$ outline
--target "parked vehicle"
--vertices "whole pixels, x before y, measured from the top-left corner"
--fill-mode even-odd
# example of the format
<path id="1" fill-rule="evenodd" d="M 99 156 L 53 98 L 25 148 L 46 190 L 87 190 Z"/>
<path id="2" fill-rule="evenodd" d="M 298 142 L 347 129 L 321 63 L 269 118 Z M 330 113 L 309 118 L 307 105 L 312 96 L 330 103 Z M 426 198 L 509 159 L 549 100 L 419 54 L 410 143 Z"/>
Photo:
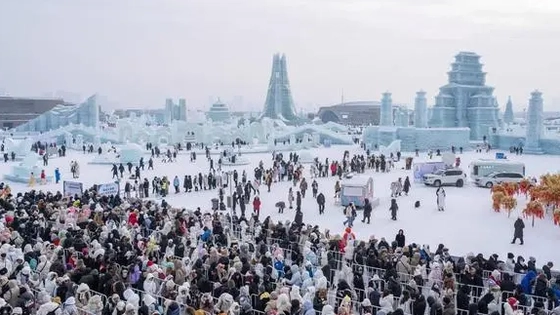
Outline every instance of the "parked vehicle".
<path id="1" fill-rule="evenodd" d="M 475 184 L 480 187 L 492 188 L 494 185 L 504 183 L 517 183 L 521 182 L 524 178 L 523 174 L 519 173 L 507 172 L 495 172 L 489 174 L 486 176 L 479 178 L 475 180 Z"/>
<path id="2" fill-rule="evenodd" d="M 450 186 L 463 187 L 467 176 L 462 169 L 454 168 L 450 169 L 446 169 L 437 171 L 431 174 L 425 174 L 423 178 L 424 184 L 426 185 L 439 187 L 440 186 Z"/>
<path id="3" fill-rule="evenodd" d="M 525 175 L 525 165 L 523 162 L 519 162 L 507 160 L 501 160 L 481 159 L 472 162 L 469 167 L 470 169 L 470 177 L 475 183 L 477 179 L 482 178 L 492 173 L 504 173 L 506 172 L 517 173 Z"/>

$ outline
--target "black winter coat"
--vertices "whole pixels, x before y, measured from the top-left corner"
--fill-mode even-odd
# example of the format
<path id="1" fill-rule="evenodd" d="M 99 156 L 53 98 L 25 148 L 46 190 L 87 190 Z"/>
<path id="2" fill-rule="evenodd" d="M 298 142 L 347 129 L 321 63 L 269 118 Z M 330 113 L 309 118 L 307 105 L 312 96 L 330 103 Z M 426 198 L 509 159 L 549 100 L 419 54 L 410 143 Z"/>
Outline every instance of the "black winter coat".
<path id="1" fill-rule="evenodd" d="M 514 237 L 521 238 L 523 237 L 523 230 L 525 227 L 524 223 L 522 219 L 518 218 L 515 222 L 514 225 L 514 229 L 515 229 L 514 233 Z"/>

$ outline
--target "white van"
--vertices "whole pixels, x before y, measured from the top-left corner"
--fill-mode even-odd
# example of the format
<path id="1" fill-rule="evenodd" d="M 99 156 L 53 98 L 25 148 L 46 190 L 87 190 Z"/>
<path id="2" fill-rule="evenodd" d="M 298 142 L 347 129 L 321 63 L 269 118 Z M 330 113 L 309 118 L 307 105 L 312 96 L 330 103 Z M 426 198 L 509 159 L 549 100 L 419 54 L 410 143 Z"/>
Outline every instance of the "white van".
<path id="1" fill-rule="evenodd" d="M 525 163 L 507 160 L 481 159 L 472 162 L 469 167 L 470 169 L 470 176 L 472 180 L 476 182 L 478 180 L 492 173 L 517 173 L 525 176 Z"/>

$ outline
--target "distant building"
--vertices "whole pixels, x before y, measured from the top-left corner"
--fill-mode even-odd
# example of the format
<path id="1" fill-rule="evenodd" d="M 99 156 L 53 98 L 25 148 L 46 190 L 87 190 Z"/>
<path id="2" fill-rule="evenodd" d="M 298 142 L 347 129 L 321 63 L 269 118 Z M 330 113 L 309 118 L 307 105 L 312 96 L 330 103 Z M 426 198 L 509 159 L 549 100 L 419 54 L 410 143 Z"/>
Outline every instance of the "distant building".
<path id="1" fill-rule="evenodd" d="M 67 103 L 62 99 L 32 98 L 24 98 L 0 96 L 0 126 L 4 129 L 11 129 L 23 124 L 49 111 L 58 105 L 73 105 Z"/>
<path id="2" fill-rule="evenodd" d="M 218 100 L 216 103 L 212 104 L 211 108 L 210 109 L 207 113 L 208 118 L 215 122 L 225 121 L 229 120 L 231 116 L 230 113 L 229 109 L 227 105 Z"/>
<path id="3" fill-rule="evenodd" d="M 346 102 L 330 106 L 325 106 L 320 108 L 317 114 L 318 118 L 325 123 L 332 122 L 348 125 L 379 125 L 381 113 L 381 102 L 377 101 L 354 101 L 350 102 Z M 393 112 L 393 117 L 396 117 L 398 112 L 407 107 L 404 105 L 392 104 Z"/>

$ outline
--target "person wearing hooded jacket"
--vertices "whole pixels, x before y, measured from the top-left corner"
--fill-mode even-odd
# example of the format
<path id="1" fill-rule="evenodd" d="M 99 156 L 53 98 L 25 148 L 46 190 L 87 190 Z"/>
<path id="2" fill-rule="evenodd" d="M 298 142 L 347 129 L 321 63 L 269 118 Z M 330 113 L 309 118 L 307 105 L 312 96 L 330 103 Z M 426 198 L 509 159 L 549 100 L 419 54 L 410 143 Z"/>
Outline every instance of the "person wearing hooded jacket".
<path id="1" fill-rule="evenodd" d="M 302 283 L 301 274 L 298 266 L 294 264 L 290 268 L 292 275 L 290 279 L 285 282 L 290 285 L 295 285 L 299 287 L 301 287 Z"/>
<path id="2" fill-rule="evenodd" d="M 427 302 L 430 309 L 429 311 L 429 315 L 443 315 L 443 307 L 441 303 L 436 299 L 432 296 L 430 296 L 427 298 Z"/>

